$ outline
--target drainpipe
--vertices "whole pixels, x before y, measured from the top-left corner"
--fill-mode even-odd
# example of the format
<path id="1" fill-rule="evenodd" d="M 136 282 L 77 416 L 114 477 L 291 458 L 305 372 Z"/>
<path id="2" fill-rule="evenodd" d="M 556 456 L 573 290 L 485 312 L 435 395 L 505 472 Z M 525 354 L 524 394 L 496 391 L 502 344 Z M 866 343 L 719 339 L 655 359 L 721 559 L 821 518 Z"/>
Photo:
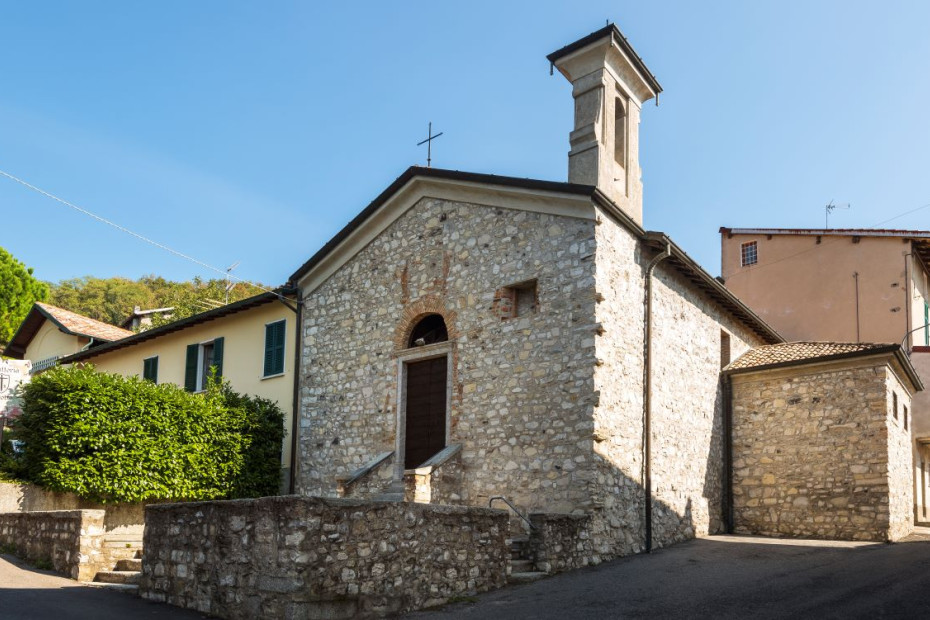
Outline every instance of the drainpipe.
<path id="1" fill-rule="evenodd" d="M 651 347 L 652 283 L 653 271 L 661 261 L 671 256 L 671 243 L 666 238 L 666 247 L 664 251 L 652 259 L 646 269 L 644 291 L 644 338 L 643 415 L 643 483 L 645 494 L 645 549 L 647 553 L 651 553 L 652 547 L 652 494 L 651 469 Z"/>
<path id="2" fill-rule="evenodd" d="M 904 268 L 905 280 L 904 285 L 905 301 L 905 327 L 906 331 L 905 340 L 907 343 L 906 351 L 910 351 L 911 347 L 911 343 L 907 340 L 912 332 L 911 327 L 911 303 L 912 303 L 910 290 L 909 259 L 912 255 L 912 252 L 904 255 Z"/>
<path id="3" fill-rule="evenodd" d="M 733 494 L 733 473 L 732 446 L 733 442 L 732 385 L 730 374 L 723 374 L 722 379 L 724 414 L 724 450 L 725 470 L 724 493 L 724 526 L 726 534 L 732 534 L 734 529 Z"/>
<path id="4" fill-rule="evenodd" d="M 96 340 L 92 337 L 90 337 L 88 343 L 79 350 L 82 352 L 89 350 Z"/>
<path id="5" fill-rule="evenodd" d="M 296 493 L 297 463 L 298 458 L 299 406 L 299 400 L 301 368 L 300 363 L 301 359 L 302 327 L 302 311 L 303 307 L 301 291 L 298 287 L 296 294 L 295 324 L 296 326 L 293 369 L 294 377 L 292 408 L 291 449 L 291 456 L 289 472 L 289 481 L 288 492 L 292 495 Z"/>
<path id="6" fill-rule="evenodd" d="M 859 273 L 855 271 L 853 275 L 855 282 L 855 302 L 856 324 L 856 342 L 861 343 L 860 324 L 860 306 L 859 283 Z"/>

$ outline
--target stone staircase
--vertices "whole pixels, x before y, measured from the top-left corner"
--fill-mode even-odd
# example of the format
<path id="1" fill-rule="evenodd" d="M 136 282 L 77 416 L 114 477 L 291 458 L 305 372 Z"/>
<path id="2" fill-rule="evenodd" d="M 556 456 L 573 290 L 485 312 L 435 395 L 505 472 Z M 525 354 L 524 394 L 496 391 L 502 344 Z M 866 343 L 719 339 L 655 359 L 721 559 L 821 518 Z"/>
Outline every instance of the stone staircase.
<path id="1" fill-rule="evenodd" d="M 508 578 L 508 583 L 513 584 L 528 583 L 545 577 L 546 573 L 537 570 L 534 561 L 531 557 L 529 546 L 528 547 L 529 538 L 524 536 L 509 538 L 509 542 L 511 553 L 511 572 Z"/>
<path id="2" fill-rule="evenodd" d="M 94 581 L 95 585 L 124 590 L 136 591 L 141 577 L 142 563 L 142 540 L 136 536 L 128 536 L 108 535 L 104 540 L 103 546 L 110 557 L 116 560 L 114 570 L 100 571 L 96 574 Z"/>

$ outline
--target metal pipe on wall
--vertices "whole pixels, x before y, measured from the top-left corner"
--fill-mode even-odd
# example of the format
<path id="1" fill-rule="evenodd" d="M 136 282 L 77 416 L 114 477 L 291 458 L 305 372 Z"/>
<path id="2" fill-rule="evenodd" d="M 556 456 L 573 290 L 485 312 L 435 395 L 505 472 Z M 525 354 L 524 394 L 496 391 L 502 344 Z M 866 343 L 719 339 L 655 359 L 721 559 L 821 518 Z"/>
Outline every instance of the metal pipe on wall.
<path id="1" fill-rule="evenodd" d="M 651 469 L 651 368 L 652 296 L 652 282 L 654 270 L 661 261 L 671 256 L 671 243 L 666 240 L 666 249 L 651 260 L 646 269 L 644 289 L 644 367 L 643 394 L 643 472 L 645 531 L 645 551 L 650 554 L 652 548 L 652 492 Z"/>

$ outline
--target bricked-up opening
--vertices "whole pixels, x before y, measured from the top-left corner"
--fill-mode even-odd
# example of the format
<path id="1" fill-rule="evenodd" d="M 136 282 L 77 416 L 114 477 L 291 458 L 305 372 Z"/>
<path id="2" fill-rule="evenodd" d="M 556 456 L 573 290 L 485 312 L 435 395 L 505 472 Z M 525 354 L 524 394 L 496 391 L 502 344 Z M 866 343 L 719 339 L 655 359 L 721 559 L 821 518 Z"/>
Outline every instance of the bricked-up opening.
<path id="1" fill-rule="evenodd" d="M 407 344 L 408 347 L 421 346 L 448 341 L 448 329 L 442 316 L 438 314 L 430 314 L 425 317 L 416 324 L 412 331 Z"/>
<path id="2" fill-rule="evenodd" d="M 494 301 L 495 311 L 502 320 L 525 316 L 536 313 L 538 304 L 537 289 L 537 280 L 531 280 L 525 282 L 509 285 L 496 291 Z"/>
<path id="3" fill-rule="evenodd" d="M 720 368 L 722 369 L 726 367 L 731 361 L 730 335 L 726 331 L 721 331 L 720 338 Z"/>

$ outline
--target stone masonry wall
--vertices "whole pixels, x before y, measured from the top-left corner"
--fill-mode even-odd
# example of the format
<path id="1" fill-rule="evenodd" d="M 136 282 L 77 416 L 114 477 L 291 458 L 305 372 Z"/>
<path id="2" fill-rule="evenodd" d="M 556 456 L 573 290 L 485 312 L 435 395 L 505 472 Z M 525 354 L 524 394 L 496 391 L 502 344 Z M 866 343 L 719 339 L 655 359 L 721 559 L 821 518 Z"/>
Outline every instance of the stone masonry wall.
<path id="1" fill-rule="evenodd" d="M 11 512 L 37 512 L 85 510 L 97 510 L 106 512 L 104 527 L 108 534 L 138 536 L 140 540 L 144 529 L 144 505 L 140 503 L 131 503 L 101 504 L 81 498 L 74 494 L 53 492 L 31 484 L 21 483 L 0 482 L 0 513 Z"/>
<path id="2" fill-rule="evenodd" d="M 891 409 L 892 388 L 906 396 L 885 361 L 870 359 L 733 376 L 733 477 L 735 530 L 740 533 L 796 537 L 861 540 L 896 540 L 910 532 L 911 504 L 910 444 L 908 431 L 894 421 Z"/>
<path id="3" fill-rule="evenodd" d="M 719 379 L 722 329 L 729 333 L 732 358 L 763 342 L 680 276 L 666 263 L 660 263 L 654 274 L 653 289 L 652 404 L 653 545 L 660 546 L 721 531 L 723 492 L 723 405 Z M 593 441 L 598 467 L 589 483 L 597 508 L 591 527 L 596 549 L 604 558 L 638 552 L 644 545 L 643 431 L 643 308 L 645 268 L 652 256 L 643 256 L 637 238 L 602 212 L 597 230 L 597 298 L 597 320 L 603 330 L 596 342 L 598 363 L 595 373 L 595 388 L 598 394 Z"/>
<path id="4" fill-rule="evenodd" d="M 149 600 L 160 601 L 229 619 L 276 618 L 357 618 L 397 613 L 445 603 L 449 598 L 504 586 L 510 561 L 506 538 L 508 517 L 502 510 L 285 496 L 256 499 L 151 506 L 147 509 L 142 578 L 139 595 Z"/>
<path id="5" fill-rule="evenodd" d="M 912 450 L 913 438 L 911 430 L 912 420 L 912 400 L 908 392 L 891 368 L 885 367 L 886 402 L 890 412 L 897 395 L 898 412 L 896 417 L 891 411 L 888 418 L 888 475 L 889 497 L 889 540 L 898 540 L 912 533 L 915 519 L 914 506 L 914 495 L 913 454 Z M 904 410 L 905 406 L 908 413 L 907 424 L 904 419 Z"/>
<path id="6" fill-rule="evenodd" d="M 104 512 L 100 510 L 67 510 L 63 511 L 12 513 L 0 513 L 0 547 L 11 547 L 16 555 L 34 563 L 48 563 L 53 570 L 67 577 L 82 581 L 91 581 L 100 570 L 112 570 L 114 563 L 104 546 Z"/>
<path id="7" fill-rule="evenodd" d="M 506 495 L 523 510 L 566 511 L 587 509 L 590 505 L 592 410 L 594 402 L 594 221 L 583 219 L 423 198 L 315 290 L 304 296 L 298 492 L 333 496 L 336 476 L 356 469 L 381 452 L 396 448 L 398 354 L 412 325 L 428 312 L 442 313 L 450 331 L 452 380 L 450 443 L 461 443 L 462 504 L 485 505 L 491 495 Z M 537 282 L 536 311 L 504 319 L 502 287 L 533 280 Z"/>

